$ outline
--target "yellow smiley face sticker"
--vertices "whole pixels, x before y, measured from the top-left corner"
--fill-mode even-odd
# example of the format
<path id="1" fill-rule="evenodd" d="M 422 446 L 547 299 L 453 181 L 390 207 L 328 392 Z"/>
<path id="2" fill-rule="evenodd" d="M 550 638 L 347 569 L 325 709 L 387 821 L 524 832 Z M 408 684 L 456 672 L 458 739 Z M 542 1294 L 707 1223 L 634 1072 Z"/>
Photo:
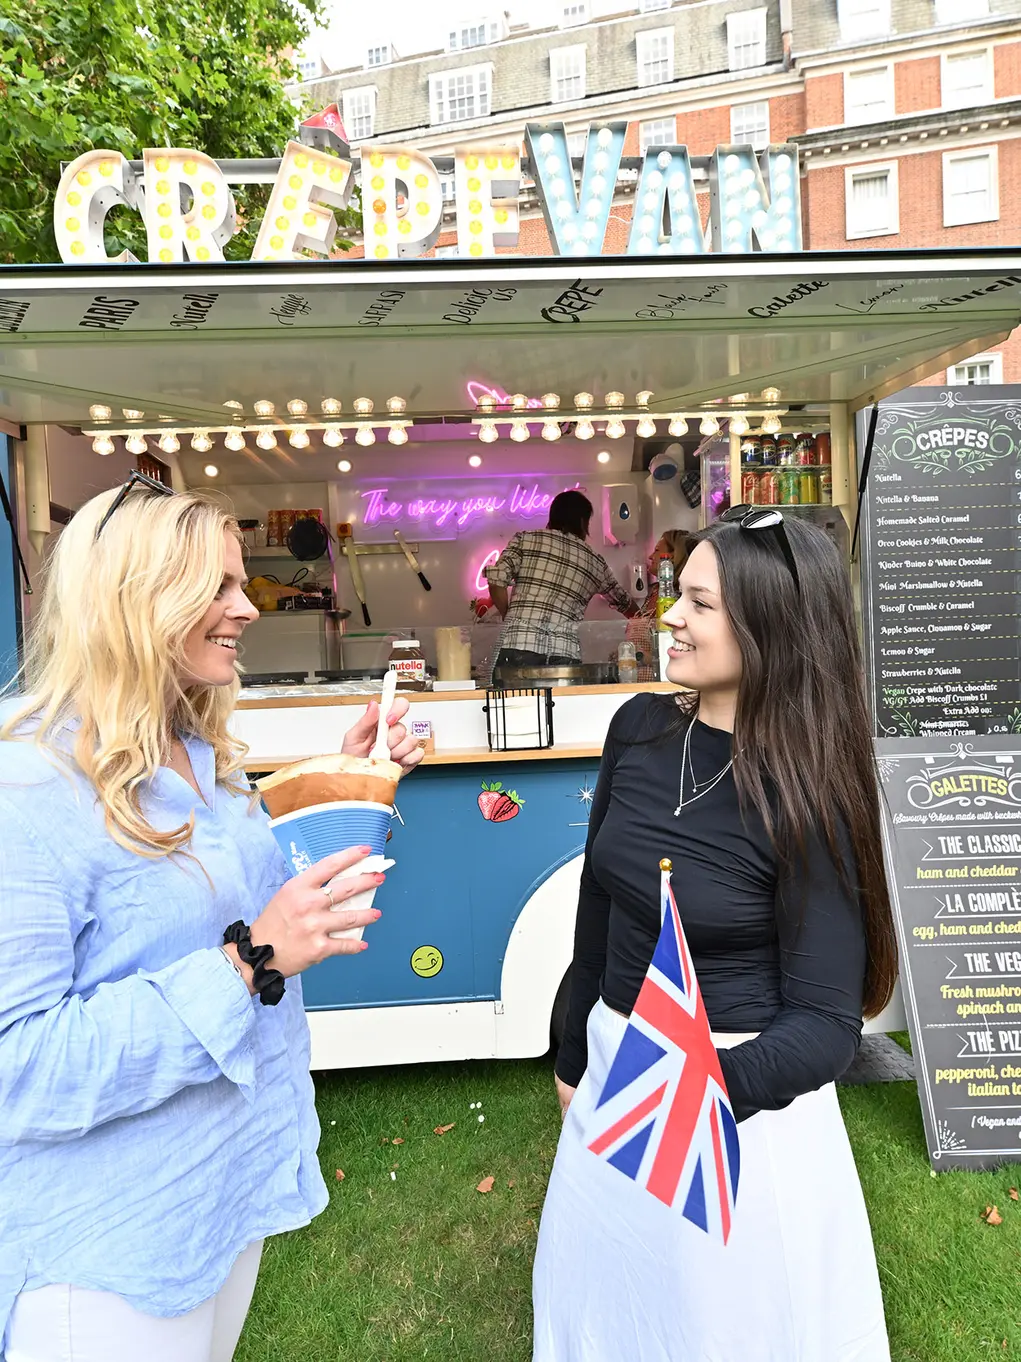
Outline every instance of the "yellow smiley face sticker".
<path id="1" fill-rule="evenodd" d="M 412 954 L 410 962 L 412 970 L 419 976 L 423 978 L 432 978 L 442 970 L 444 962 L 442 954 L 436 947 L 429 945 L 422 945 Z"/>

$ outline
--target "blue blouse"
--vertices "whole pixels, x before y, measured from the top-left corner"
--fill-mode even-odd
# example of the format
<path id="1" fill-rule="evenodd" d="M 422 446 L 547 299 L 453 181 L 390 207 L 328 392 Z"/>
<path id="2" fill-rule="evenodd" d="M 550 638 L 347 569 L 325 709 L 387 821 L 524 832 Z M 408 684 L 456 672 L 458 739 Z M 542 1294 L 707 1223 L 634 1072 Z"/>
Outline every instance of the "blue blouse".
<path id="1" fill-rule="evenodd" d="M 280 1005 L 266 1008 L 248 990 L 218 946 L 225 926 L 241 917 L 250 923 L 288 877 L 263 811 L 216 784 L 213 749 L 197 739 L 184 739 L 203 799 L 173 770 L 161 768 L 143 795 L 144 814 L 157 829 L 176 829 L 194 812 L 193 856 L 151 860 L 125 850 L 109 836 L 92 788 L 76 769 L 56 766 L 32 741 L 0 741 L 0 1360 L 12 1303 L 20 1291 L 60 1283 L 117 1293 L 138 1309 L 159 1317 L 183 1314 L 217 1293 L 238 1255 L 254 1240 L 306 1225 L 329 1200 L 316 1157 L 319 1130 L 309 1070 L 309 1040 L 299 978 L 290 978 Z"/>

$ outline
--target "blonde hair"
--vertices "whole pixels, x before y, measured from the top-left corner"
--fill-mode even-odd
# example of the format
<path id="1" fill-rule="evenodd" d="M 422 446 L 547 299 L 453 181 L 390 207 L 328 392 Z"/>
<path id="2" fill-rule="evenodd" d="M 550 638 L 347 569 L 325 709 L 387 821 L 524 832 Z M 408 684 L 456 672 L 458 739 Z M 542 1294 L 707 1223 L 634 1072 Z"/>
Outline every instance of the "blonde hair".
<path id="1" fill-rule="evenodd" d="M 225 532 L 241 537 L 235 517 L 209 498 L 192 492 L 163 496 L 133 487 L 96 540 L 96 530 L 117 492 L 105 492 L 86 502 L 63 531 L 49 560 L 20 678 L 26 701 L 0 728 L 0 741 L 29 736 L 58 756 L 66 746 L 57 736 L 76 724 L 72 753 L 75 764 L 96 789 L 110 837 L 128 850 L 155 859 L 184 849 L 193 832 L 194 818 L 166 833 L 153 827 L 142 812 L 141 795 L 169 754 L 175 734 L 192 734 L 213 747 L 217 782 L 238 793 L 247 788 L 237 777 L 248 748 L 227 731 L 239 686 L 182 685 L 186 636 L 202 619 L 223 583 Z"/>

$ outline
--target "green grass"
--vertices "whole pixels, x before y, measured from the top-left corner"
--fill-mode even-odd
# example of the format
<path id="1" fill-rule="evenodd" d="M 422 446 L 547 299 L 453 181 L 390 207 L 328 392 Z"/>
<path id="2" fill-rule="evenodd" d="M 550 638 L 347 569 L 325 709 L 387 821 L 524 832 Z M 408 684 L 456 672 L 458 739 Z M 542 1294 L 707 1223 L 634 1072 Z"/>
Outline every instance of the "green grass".
<path id="1" fill-rule="evenodd" d="M 269 1241 L 252 1310 L 235 1362 L 517 1362 L 530 1359 L 530 1270 L 541 1203 L 560 1128 L 548 1060 L 407 1067 L 320 1076 L 317 1084 L 323 1133 L 320 1154 L 331 1197 L 329 1207 L 308 1229 Z M 884 1291 L 893 1362 L 971 1362 L 988 1357 L 1021 1359 L 1021 1206 L 1007 1195 L 1021 1170 L 930 1176 L 914 1085 L 899 1083 L 840 1089 L 841 1101 L 870 1210 Z M 998 1204 L 1005 1223 L 993 1229 L 978 1218 L 986 1203 Z M 475 1187 L 487 1175 L 495 1178 L 492 1192 L 480 1195 Z M 439 1137 L 433 1128 L 452 1122 L 455 1128 Z M 482 1124 L 469 1104 L 481 1101 Z"/>

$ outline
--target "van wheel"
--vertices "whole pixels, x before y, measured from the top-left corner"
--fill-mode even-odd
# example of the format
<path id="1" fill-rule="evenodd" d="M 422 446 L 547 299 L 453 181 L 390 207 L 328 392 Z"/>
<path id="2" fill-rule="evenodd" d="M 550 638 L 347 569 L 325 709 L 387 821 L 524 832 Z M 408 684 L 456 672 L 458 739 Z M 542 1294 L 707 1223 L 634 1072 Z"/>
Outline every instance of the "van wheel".
<path id="1" fill-rule="evenodd" d="M 554 1051 L 558 1051 L 562 1042 L 566 1026 L 571 987 L 572 970 L 570 966 L 564 976 L 558 989 L 553 1006 L 551 1017 L 551 1043 Z"/>

